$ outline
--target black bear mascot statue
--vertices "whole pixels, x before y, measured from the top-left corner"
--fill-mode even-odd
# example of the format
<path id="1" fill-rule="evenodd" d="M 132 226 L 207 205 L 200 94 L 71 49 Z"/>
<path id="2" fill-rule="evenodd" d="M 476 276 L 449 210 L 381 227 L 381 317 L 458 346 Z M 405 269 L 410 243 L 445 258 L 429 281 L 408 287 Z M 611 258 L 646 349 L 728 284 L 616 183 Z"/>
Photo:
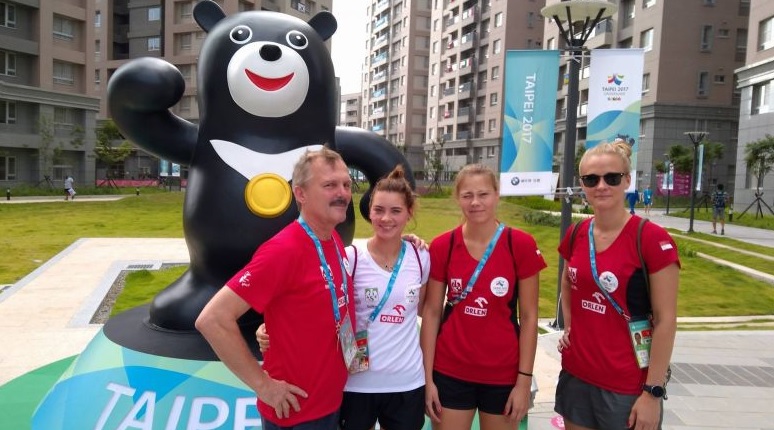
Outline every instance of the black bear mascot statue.
<path id="1" fill-rule="evenodd" d="M 185 79 L 175 66 L 158 58 L 142 58 L 131 61 L 118 69 L 111 78 L 108 87 L 108 103 L 111 116 L 125 137 L 158 157 L 190 167 L 183 212 L 185 237 L 190 256 L 190 266 L 183 275 L 154 298 L 145 323 L 150 329 L 192 334 L 196 317 L 207 302 L 228 279 L 248 262 L 257 247 L 299 216 L 289 184 L 294 164 L 304 151 L 325 145 L 339 152 L 347 164 L 363 172 L 372 185 L 398 164 L 402 164 L 413 182 L 408 164 L 400 151 L 380 136 L 362 129 L 336 126 L 338 98 L 333 65 L 325 43 L 338 28 L 334 15 L 324 10 L 306 22 L 285 14 L 262 11 L 248 11 L 227 16 L 214 1 L 204 0 L 195 5 L 193 17 L 207 34 L 198 59 L 198 89 L 199 123 L 191 123 L 170 112 L 185 93 Z M 350 206 L 347 221 L 337 228 L 347 244 L 354 236 L 355 210 Z M 360 213 L 367 218 L 368 190 L 361 204 Z M 180 356 L 179 352 L 163 351 L 163 344 L 161 355 Z M 251 319 L 243 323 L 254 328 L 256 322 Z M 118 339 L 120 343 L 136 343 L 131 339 Z"/>

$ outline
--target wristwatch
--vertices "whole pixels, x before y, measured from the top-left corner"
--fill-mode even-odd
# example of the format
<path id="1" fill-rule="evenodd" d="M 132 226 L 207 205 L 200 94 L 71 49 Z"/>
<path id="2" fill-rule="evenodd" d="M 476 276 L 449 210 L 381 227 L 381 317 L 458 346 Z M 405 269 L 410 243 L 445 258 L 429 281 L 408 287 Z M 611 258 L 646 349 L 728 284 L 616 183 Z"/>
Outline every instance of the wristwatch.
<path id="1" fill-rule="evenodd" d="M 656 398 L 660 398 L 665 397 L 666 391 L 665 387 L 658 385 L 651 385 L 643 384 L 643 388 L 642 386 L 643 391 L 647 392 L 651 395 Z"/>

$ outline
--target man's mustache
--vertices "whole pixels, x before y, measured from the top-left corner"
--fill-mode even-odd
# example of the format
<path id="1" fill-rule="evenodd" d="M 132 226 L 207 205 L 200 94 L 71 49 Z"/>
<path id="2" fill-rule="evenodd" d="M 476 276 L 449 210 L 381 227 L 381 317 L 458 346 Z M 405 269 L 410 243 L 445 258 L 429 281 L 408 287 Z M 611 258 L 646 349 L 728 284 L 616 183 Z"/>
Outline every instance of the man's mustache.
<path id="1" fill-rule="evenodd" d="M 338 198 L 340 199 L 336 199 L 329 204 L 332 206 L 340 206 L 347 207 L 349 203 L 349 201 L 342 198 Z"/>

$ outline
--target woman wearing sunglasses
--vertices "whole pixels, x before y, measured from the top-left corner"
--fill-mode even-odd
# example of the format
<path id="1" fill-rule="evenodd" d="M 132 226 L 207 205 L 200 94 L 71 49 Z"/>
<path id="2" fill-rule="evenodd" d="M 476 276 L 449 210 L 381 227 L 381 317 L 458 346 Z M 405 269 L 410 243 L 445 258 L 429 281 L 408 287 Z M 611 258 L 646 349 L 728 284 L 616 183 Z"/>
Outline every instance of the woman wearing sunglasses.
<path id="1" fill-rule="evenodd" d="M 624 195 L 631 182 L 631 147 L 622 142 L 600 144 L 585 152 L 579 165 L 582 190 L 594 211 L 594 216 L 573 227 L 562 240 L 558 250 L 565 261 L 561 285 L 561 304 L 566 328 L 557 346 L 562 356 L 562 367 L 556 392 L 555 411 L 562 415 L 567 429 L 658 429 L 661 425 L 669 366 L 676 330 L 676 312 L 680 262 L 675 243 L 664 229 L 649 221 L 640 226 L 641 218 L 626 211 Z"/>

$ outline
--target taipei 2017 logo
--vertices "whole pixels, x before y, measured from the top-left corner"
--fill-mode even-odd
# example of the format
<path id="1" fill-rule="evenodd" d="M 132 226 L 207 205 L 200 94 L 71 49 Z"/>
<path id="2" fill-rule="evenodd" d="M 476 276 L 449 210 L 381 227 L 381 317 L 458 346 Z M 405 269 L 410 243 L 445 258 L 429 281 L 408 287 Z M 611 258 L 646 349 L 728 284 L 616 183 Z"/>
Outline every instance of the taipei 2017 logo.
<path id="1" fill-rule="evenodd" d="M 624 77 L 623 75 L 619 74 L 615 74 L 608 76 L 608 78 L 607 83 L 610 84 L 621 85 L 623 81 Z"/>
<path id="2" fill-rule="evenodd" d="M 630 87 L 624 85 L 624 75 L 618 73 L 614 73 L 607 76 L 607 84 L 602 86 L 602 90 L 603 94 L 607 99 L 609 101 L 620 101 L 623 99 L 623 95 L 627 93 Z"/>

